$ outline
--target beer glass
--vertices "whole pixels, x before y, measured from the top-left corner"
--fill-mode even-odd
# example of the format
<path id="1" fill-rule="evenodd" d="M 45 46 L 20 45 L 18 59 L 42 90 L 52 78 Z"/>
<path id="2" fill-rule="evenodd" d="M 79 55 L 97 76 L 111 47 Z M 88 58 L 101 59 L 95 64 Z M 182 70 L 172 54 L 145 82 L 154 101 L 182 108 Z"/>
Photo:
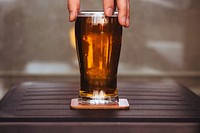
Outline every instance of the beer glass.
<path id="1" fill-rule="evenodd" d="M 102 11 L 80 11 L 76 20 L 75 25 L 76 47 L 78 58 L 80 70 L 80 83 L 81 83 L 80 87 L 79 98 L 78 100 L 80 104 L 117 104 L 119 99 L 118 100 L 117 77 L 118 64 L 119 60 L 121 47 L 122 35 L 122 26 L 118 22 L 118 12 L 114 12 L 111 17 L 106 17 Z"/>

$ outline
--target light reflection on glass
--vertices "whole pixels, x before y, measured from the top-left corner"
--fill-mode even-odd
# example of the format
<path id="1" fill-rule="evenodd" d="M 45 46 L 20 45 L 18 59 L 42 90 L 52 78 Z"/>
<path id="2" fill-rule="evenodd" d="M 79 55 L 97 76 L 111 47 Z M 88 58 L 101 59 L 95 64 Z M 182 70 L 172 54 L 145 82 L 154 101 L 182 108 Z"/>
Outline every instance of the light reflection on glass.
<path id="1" fill-rule="evenodd" d="M 71 45 L 74 50 L 75 50 L 76 46 L 75 39 L 75 29 L 73 25 L 69 30 L 70 46 Z"/>

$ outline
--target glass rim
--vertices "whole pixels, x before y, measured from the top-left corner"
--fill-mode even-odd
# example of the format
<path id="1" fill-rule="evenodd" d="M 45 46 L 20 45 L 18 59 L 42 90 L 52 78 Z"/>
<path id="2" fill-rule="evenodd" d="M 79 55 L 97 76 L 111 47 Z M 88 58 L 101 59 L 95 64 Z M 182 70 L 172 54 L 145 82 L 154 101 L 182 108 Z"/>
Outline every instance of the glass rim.
<path id="1" fill-rule="evenodd" d="M 83 11 L 79 11 L 77 17 L 85 17 L 98 16 L 106 16 L 104 12 L 105 11 L 93 10 L 81 10 Z M 118 17 L 118 12 L 116 11 L 114 12 L 113 13 L 111 16 L 108 17 Z"/>

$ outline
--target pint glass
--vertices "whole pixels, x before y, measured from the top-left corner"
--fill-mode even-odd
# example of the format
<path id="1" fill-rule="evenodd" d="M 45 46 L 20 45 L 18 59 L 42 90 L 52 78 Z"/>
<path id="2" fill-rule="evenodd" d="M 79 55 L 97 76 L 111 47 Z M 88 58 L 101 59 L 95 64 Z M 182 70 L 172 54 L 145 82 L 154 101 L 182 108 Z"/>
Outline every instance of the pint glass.
<path id="1" fill-rule="evenodd" d="M 79 104 L 114 104 L 118 103 L 117 75 L 118 65 L 120 53 L 122 36 L 122 26 L 118 22 L 118 12 L 114 12 L 111 17 L 105 17 L 104 12 L 96 11 L 80 11 L 77 18 L 75 25 L 76 47 L 78 58 L 80 70 L 80 78 L 81 76 L 80 83 L 81 81 L 79 96 Z"/>

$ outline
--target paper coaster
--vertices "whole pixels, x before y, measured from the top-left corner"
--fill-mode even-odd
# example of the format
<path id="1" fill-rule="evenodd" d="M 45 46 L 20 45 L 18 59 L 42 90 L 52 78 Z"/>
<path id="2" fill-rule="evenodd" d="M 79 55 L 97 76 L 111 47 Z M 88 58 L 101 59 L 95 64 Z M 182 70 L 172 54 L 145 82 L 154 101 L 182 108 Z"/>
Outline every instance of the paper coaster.
<path id="1" fill-rule="evenodd" d="M 129 109 L 129 104 L 127 99 L 119 99 L 119 100 L 118 104 L 79 104 L 78 102 L 78 98 L 74 98 L 76 99 L 72 99 L 71 102 L 70 108 L 71 107 L 73 109 L 103 109 L 107 110 L 105 109 L 110 109 L 114 110 L 117 109 L 115 110 Z"/>

